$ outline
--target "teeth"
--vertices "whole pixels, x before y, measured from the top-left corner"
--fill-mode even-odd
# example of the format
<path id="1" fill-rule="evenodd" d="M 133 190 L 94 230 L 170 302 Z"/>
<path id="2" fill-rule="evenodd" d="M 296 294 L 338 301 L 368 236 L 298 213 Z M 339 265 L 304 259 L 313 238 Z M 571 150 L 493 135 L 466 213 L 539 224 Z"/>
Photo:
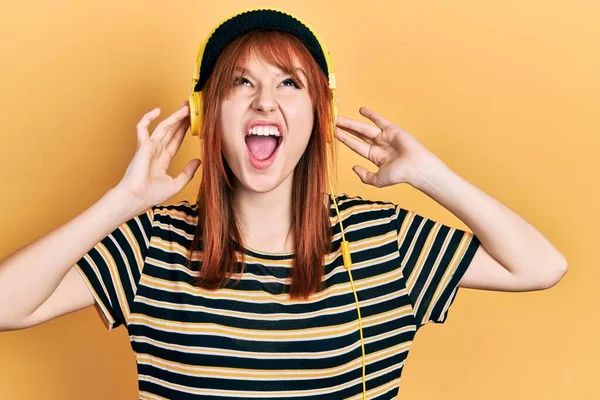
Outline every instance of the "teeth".
<path id="1" fill-rule="evenodd" d="M 277 127 L 273 126 L 255 126 L 248 131 L 247 135 L 253 135 L 268 136 L 272 135 L 273 136 L 280 137 L 280 133 Z"/>

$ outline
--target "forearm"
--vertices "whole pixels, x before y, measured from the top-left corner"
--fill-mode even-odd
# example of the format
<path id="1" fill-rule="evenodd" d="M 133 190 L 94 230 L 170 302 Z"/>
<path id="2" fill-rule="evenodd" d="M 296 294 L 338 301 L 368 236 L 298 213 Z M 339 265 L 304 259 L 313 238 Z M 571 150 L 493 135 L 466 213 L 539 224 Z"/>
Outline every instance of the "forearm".
<path id="1" fill-rule="evenodd" d="M 532 276 L 541 278 L 550 274 L 556 275 L 556 271 L 565 270 L 567 265 L 565 257 L 553 246 L 551 242 L 529 223 L 515 212 L 458 175 L 445 164 L 440 162 L 434 168 L 430 168 L 419 177 L 413 186 L 425 193 L 451 212 L 470 228 L 469 229 L 479 238 L 484 248 L 501 264 L 515 276 Z"/>
<path id="2" fill-rule="evenodd" d="M 120 191 L 110 190 L 94 204 L 73 219 L 6 257 L 0 264 L 0 326 L 9 325 L 12 321 L 16 321 L 29 315 L 48 299 L 74 264 L 101 240 L 126 221 L 136 215 L 131 203 Z"/>

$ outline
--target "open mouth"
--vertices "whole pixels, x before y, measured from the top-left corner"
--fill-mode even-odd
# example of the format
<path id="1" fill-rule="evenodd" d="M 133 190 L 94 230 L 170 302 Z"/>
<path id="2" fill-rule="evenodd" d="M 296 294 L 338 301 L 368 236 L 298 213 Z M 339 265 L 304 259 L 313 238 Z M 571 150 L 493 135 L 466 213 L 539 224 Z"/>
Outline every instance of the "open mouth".
<path id="1" fill-rule="evenodd" d="M 260 160 L 264 160 L 272 156 L 277 149 L 281 143 L 283 137 L 249 135 L 244 138 L 249 151 L 256 159 Z"/>
<path id="2" fill-rule="evenodd" d="M 267 136 L 249 135 L 245 137 L 246 145 L 251 165 L 257 169 L 264 169 L 269 167 L 274 162 L 283 139 L 282 136 L 277 137 L 275 136 Z"/>

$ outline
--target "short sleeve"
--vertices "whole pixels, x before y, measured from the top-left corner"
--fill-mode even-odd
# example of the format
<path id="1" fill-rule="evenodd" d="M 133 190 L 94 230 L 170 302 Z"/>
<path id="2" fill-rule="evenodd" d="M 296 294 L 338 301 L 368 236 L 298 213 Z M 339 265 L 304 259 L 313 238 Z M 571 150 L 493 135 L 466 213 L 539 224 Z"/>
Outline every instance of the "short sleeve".
<path id="1" fill-rule="evenodd" d="M 109 331 L 123 324 L 128 325 L 131 307 L 137 288 L 152 235 L 154 208 L 150 209 L 132 218 L 121 225 L 98 243 L 83 256 L 74 266 L 79 272 L 96 300 L 95 306 L 105 325 Z"/>
<path id="2" fill-rule="evenodd" d="M 411 301 L 418 328 L 430 322 L 443 323 L 447 319 L 448 311 L 455 298 L 459 288 L 458 284 L 466 271 L 480 245 L 480 240 L 472 232 L 451 227 L 438 222 L 396 205 L 396 212 L 395 219 L 397 232 L 398 246 L 402 271 Z"/>

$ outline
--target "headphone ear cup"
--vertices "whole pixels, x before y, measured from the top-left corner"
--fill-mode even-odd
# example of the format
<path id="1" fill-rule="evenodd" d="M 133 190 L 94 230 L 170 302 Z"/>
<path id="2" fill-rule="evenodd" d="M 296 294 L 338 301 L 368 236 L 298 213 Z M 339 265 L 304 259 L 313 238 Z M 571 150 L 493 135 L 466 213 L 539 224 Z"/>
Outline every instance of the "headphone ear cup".
<path id="1" fill-rule="evenodd" d="M 190 131 L 193 136 L 198 136 L 200 137 L 202 121 L 202 92 L 192 92 L 189 96 L 190 118 Z"/>

